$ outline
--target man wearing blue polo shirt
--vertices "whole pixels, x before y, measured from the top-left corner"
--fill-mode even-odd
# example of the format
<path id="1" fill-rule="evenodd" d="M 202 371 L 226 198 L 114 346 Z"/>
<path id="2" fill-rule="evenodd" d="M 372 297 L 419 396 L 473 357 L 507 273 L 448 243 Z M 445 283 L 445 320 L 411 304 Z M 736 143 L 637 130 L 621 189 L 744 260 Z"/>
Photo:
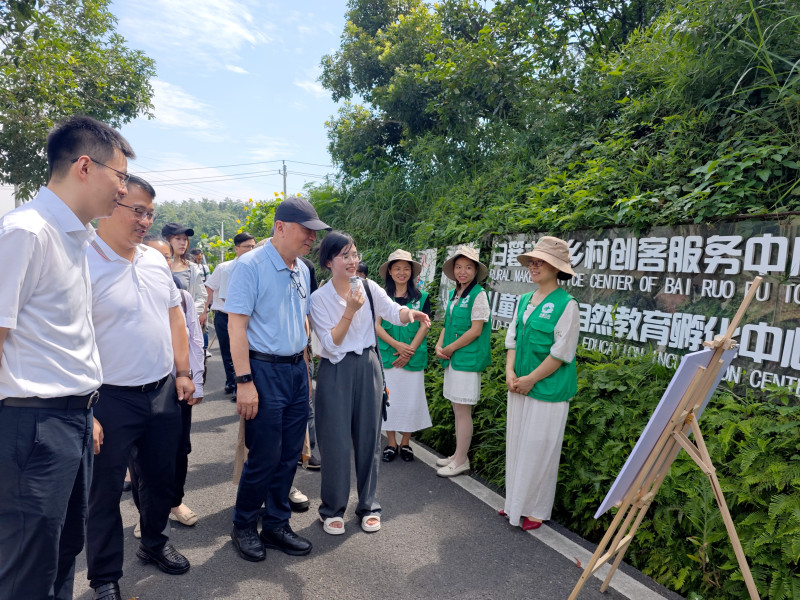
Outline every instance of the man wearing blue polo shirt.
<path id="1" fill-rule="evenodd" d="M 274 236 L 262 247 L 240 257 L 231 271 L 226 302 L 231 352 L 236 374 L 237 392 L 237 412 L 245 418 L 245 443 L 249 453 L 240 478 L 231 535 L 234 546 L 243 559 L 255 562 L 266 559 L 265 547 L 278 549 L 290 555 L 305 555 L 311 551 L 311 543 L 293 532 L 289 525 L 291 513 L 288 497 L 302 447 L 308 414 L 308 373 L 303 354 L 308 338 L 306 326 L 310 291 L 309 270 L 299 257 L 309 253 L 319 231 L 332 229 L 320 220 L 312 205 L 302 198 L 289 198 L 279 205 L 275 212 Z M 262 530 L 259 536 L 256 527 L 259 511 L 262 505 L 266 507 L 262 519 Z"/>

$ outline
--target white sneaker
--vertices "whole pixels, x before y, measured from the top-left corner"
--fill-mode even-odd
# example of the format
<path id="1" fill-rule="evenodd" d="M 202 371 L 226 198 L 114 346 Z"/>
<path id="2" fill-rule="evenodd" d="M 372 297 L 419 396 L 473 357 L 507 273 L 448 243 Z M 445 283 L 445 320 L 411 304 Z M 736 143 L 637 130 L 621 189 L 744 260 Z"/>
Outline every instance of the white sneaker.
<path id="1" fill-rule="evenodd" d="M 444 466 L 437 470 L 437 475 L 441 477 L 453 477 L 458 475 L 468 473 L 470 470 L 470 466 L 468 458 L 463 464 L 459 466 L 455 466 L 454 462 L 449 463 L 448 465 Z"/>
<path id="2" fill-rule="evenodd" d="M 205 351 L 205 357 L 212 357 L 213 355 L 210 351 L 206 350 Z"/>
<path id="3" fill-rule="evenodd" d="M 133 534 L 136 539 L 141 539 L 141 529 L 140 522 L 137 521 L 137 522 L 133 531 Z"/>
<path id="4" fill-rule="evenodd" d="M 443 467 L 449 465 L 452 461 L 452 457 L 446 457 L 444 458 L 440 458 L 436 460 L 436 466 L 441 467 Z"/>
<path id="5" fill-rule="evenodd" d="M 299 512 L 308 510 L 310 504 L 308 497 L 296 488 L 297 487 L 292 486 L 288 497 L 290 505 L 292 511 Z"/>

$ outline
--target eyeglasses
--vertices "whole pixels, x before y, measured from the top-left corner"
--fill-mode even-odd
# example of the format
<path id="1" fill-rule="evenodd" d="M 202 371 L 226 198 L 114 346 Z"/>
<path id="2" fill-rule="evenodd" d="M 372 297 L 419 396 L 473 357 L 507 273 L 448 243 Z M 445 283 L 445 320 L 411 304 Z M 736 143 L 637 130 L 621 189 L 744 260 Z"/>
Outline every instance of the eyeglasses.
<path id="1" fill-rule="evenodd" d="M 118 206 L 124 207 L 129 209 L 133 211 L 135 216 L 136 220 L 140 221 L 143 220 L 154 222 L 157 217 L 156 213 L 152 211 L 147 211 L 140 207 L 135 207 L 124 204 L 118 201 L 115 201 Z"/>
<path id="2" fill-rule="evenodd" d="M 237 247 L 250 250 L 254 249 L 256 246 L 255 242 L 251 244 L 242 244 L 234 246 Z"/>
<path id="3" fill-rule="evenodd" d="M 528 266 L 530 267 L 534 267 L 538 268 L 548 263 L 546 261 L 539 259 L 533 259 L 529 261 Z"/>
<path id="4" fill-rule="evenodd" d="M 306 293 L 304 288 L 300 280 L 299 274 L 295 271 L 290 271 L 290 279 L 293 286 L 296 290 L 298 294 L 301 299 L 306 299 Z"/>
<path id="5" fill-rule="evenodd" d="M 125 185 L 129 182 L 131 176 L 129 173 L 123 172 L 113 168 L 106 164 L 89 157 L 92 162 L 99 165 L 107 168 L 115 172 L 118 176 L 122 184 Z M 77 162 L 80 158 L 79 156 L 78 158 L 72 159 L 71 163 Z"/>
<path id="6" fill-rule="evenodd" d="M 352 253 L 341 255 L 337 255 L 337 258 L 341 258 L 343 262 L 360 262 L 362 257 L 361 253 L 354 252 L 350 252 Z"/>

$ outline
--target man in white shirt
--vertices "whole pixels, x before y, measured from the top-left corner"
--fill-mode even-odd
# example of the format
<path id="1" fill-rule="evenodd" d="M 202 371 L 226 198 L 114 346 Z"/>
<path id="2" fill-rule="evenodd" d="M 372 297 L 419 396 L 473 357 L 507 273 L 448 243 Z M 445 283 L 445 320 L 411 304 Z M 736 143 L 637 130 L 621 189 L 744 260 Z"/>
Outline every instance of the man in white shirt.
<path id="1" fill-rule="evenodd" d="M 228 333 L 228 316 L 224 309 L 230 271 L 237 259 L 244 254 L 254 249 L 256 245 L 254 237 L 248 233 L 242 232 L 233 237 L 236 259 L 219 264 L 205 282 L 208 295 L 206 310 L 214 310 L 214 326 L 219 345 L 226 377 L 225 386 L 225 393 L 234 393 L 232 401 L 236 402 L 234 375 L 234 369 L 230 351 L 230 341 Z"/>
<path id="2" fill-rule="evenodd" d="M 130 179 L 128 195 L 111 216 L 98 224 L 98 236 L 88 253 L 93 295 L 92 313 L 104 375 L 96 417 L 104 426 L 104 448 L 95 461 L 90 493 L 87 532 L 87 557 L 88 577 L 97 599 L 116 600 L 121 598 L 118 581 L 122 576 L 124 542 L 119 504 L 128 460 L 134 444 L 138 452 L 141 541 L 137 556 L 170 574 L 180 574 L 189 570 L 189 563 L 172 545 L 164 533 L 174 494 L 176 452 L 181 433 L 181 401 L 193 403 L 194 386 L 189 365 L 188 340 L 178 292 L 168 267 L 158 251 L 140 244 L 154 221 L 153 201 L 155 192 L 146 181 L 134 176 Z M 176 376 L 171 376 L 174 363 Z"/>
<path id="3" fill-rule="evenodd" d="M 50 178 L 35 199 L 0 218 L 0 256 L 4 261 L 0 274 L 0 598 L 72 599 L 75 557 L 83 548 L 88 488 L 94 456 L 103 440 L 100 425 L 93 425 L 92 409 L 102 377 L 90 312 L 92 298 L 85 252 L 95 233 L 90 220 L 109 216 L 126 193 L 127 158 L 135 156 L 129 144 L 118 132 L 92 118 L 78 116 L 67 119 L 52 130 L 46 139 Z"/>

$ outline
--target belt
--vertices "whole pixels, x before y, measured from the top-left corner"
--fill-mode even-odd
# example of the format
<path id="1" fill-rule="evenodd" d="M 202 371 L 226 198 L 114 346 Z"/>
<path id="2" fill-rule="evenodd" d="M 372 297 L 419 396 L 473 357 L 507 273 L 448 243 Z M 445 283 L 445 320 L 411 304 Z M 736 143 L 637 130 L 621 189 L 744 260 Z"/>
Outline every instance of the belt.
<path id="1" fill-rule="evenodd" d="M 288 356 L 284 356 L 262 353 L 250 349 L 249 354 L 250 358 L 264 362 L 277 363 L 287 363 L 296 364 L 303 360 L 304 356 L 303 352 Z"/>
<path id="2" fill-rule="evenodd" d="M 90 394 L 78 396 L 74 395 L 52 398 L 30 397 L 23 398 L 11 397 L 0 400 L 0 405 L 10 407 L 44 409 L 81 410 L 89 410 L 96 404 L 99 398 L 99 392 L 95 391 Z"/>
<path id="3" fill-rule="evenodd" d="M 170 376 L 169 374 L 157 381 L 140 385 L 128 386 L 124 386 L 108 384 L 102 384 L 101 389 L 105 388 L 115 390 L 143 393 L 148 393 L 157 390 L 166 383 Z"/>

